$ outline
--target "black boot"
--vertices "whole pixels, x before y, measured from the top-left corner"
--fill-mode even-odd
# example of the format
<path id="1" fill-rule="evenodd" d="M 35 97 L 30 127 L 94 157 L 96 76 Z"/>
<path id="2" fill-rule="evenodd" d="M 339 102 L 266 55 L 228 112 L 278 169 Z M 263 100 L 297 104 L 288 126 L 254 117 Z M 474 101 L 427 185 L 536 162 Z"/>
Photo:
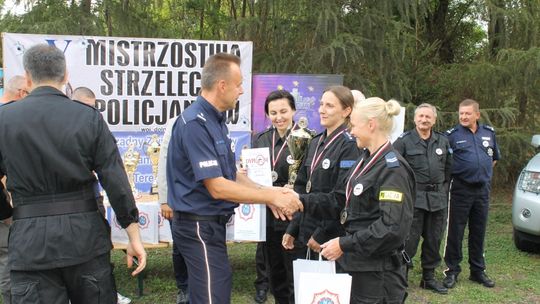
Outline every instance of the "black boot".
<path id="1" fill-rule="evenodd" d="M 420 287 L 429 290 L 431 290 L 437 293 L 442 294 L 447 294 L 449 290 L 436 280 L 434 274 L 434 270 L 427 269 L 423 269 L 423 273 L 421 282 L 420 283 Z"/>

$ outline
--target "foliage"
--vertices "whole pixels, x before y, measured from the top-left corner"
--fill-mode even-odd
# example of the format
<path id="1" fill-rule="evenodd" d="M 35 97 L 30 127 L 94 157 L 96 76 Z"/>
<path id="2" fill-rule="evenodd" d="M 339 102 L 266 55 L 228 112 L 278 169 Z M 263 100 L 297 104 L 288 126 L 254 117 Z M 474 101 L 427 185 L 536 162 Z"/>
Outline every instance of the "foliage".
<path id="1" fill-rule="evenodd" d="M 379 96 L 385 99 L 393 98 L 411 106 L 426 102 L 436 105 L 441 112 L 438 128 L 443 130 L 458 122 L 453 116 L 460 101 L 465 98 L 477 99 L 481 104 L 483 121 L 494 126 L 499 134 L 504 159 L 500 163 L 510 174 L 502 174 L 496 179 L 502 183 L 510 182 L 509 178 L 518 173 L 524 161 L 530 135 L 538 132 L 540 108 L 540 1 L 522 0 L 324 0 L 316 1 L 248 0 L 17 0 L 26 6 L 27 12 L 21 15 L 7 13 L 0 17 L 0 29 L 11 32 L 200 39 L 249 40 L 254 42 L 253 71 L 263 73 L 298 73 L 343 74 L 347 86 L 361 90 L 368 96 Z"/>

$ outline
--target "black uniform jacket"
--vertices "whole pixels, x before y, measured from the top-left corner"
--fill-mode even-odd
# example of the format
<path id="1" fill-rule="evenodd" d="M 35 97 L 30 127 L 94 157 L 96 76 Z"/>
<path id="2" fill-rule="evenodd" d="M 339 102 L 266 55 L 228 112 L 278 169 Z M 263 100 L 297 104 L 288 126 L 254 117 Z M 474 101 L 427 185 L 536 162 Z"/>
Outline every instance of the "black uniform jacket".
<path id="1" fill-rule="evenodd" d="M 289 173 L 289 165 L 286 158 L 289 157 L 290 153 L 288 146 L 284 147 L 278 159 L 278 154 L 285 143 L 286 139 L 290 132 L 290 129 L 283 138 L 280 137 L 278 131 L 273 127 L 270 128 L 254 136 L 253 148 L 259 148 L 268 147 L 270 150 L 270 157 L 272 160 L 272 150 L 273 136 L 275 139 L 274 156 L 277 158 L 275 166 L 271 169 L 278 173 L 277 181 L 273 182 L 273 186 L 282 187 L 288 183 Z M 277 231 L 285 231 L 290 221 L 282 221 L 278 219 L 275 219 L 269 208 L 267 210 L 267 216 L 266 225 Z"/>
<path id="2" fill-rule="evenodd" d="M 357 163 L 354 164 L 341 185 L 342 190 L 333 192 L 334 200 L 313 203 L 309 200 L 302 199 L 305 208 L 304 212 L 339 219 L 341 211 L 345 209 L 348 215 L 344 224 L 346 235 L 339 238 L 340 247 L 345 254 L 337 260 L 346 272 L 381 271 L 395 267 L 389 260 L 389 256 L 395 253 L 398 249 L 402 248 L 410 229 L 413 217 L 415 184 L 414 173 L 405 160 L 389 145 L 383 150 L 381 155 L 365 173 L 357 179 L 353 178 L 350 183 L 350 199 L 348 204 L 345 208 L 346 199 L 345 193 L 346 184 L 353 172 Z M 366 152 L 366 158 L 358 172 L 368 163 L 373 155 L 369 156 Z"/>
<path id="3" fill-rule="evenodd" d="M 355 140 L 346 130 L 348 125 L 344 124 L 335 130 L 328 137 L 325 131 L 314 137 L 309 144 L 308 151 L 300 167 L 295 184 L 294 189 L 297 193 L 301 194 L 312 203 L 316 204 L 324 201 L 333 200 L 332 190 L 336 187 L 338 187 L 349 169 L 354 163 L 360 153 Z M 343 234 L 341 226 L 337 220 L 326 217 L 316 217 L 312 214 L 302 213 L 297 213 L 287 229 L 287 233 L 295 237 L 299 245 L 306 245 L 311 236 L 320 244 L 321 244 L 333 238 Z M 317 154 L 320 154 L 325 144 L 341 131 L 344 131 L 329 147 L 320 159 L 313 171 L 313 175 L 310 175 L 310 169 L 311 165 L 315 160 L 315 151 L 319 145 Z M 310 193 L 306 194 L 306 183 L 311 179 L 311 189 Z"/>
<path id="4" fill-rule="evenodd" d="M 83 199 L 96 199 L 93 187 L 96 180 L 93 171 L 96 172 L 122 227 L 138 220 L 138 213 L 115 140 L 99 112 L 93 108 L 71 100 L 61 92 L 52 87 L 43 86 L 36 88 L 24 99 L 0 107 L 0 175 L 7 175 L 7 189 L 11 192 L 14 207 L 39 203 L 54 203 L 56 197 L 63 197 L 69 194 L 82 192 Z M 16 219 L 12 224 L 9 240 L 9 256 L 12 270 L 35 270 L 62 267 L 83 263 L 112 249 L 108 227 L 102 215 L 97 211 L 89 212 Z"/>
<path id="5" fill-rule="evenodd" d="M 416 194 L 415 208 L 431 211 L 437 211 L 448 207 L 448 196 L 449 184 L 451 179 L 452 159 L 452 150 L 448 140 L 443 134 L 436 132 L 432 132 L 431 137 L 426 141 L 421 138 L 415 128 L 402 134 L 394 143 L 394 147 L 407 161 L 415 173 L 417 185 Z"/>

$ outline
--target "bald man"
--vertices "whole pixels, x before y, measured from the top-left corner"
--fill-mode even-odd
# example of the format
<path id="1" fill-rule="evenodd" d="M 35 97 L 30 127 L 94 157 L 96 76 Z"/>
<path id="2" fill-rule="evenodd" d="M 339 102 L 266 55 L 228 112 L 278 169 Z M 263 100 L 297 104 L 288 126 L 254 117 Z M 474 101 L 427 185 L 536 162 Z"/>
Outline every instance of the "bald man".
<path id="1" fill-rule="evenodd" d="M 9 229 L 11 222 L 11 217 L 0 221 L 0 290 L 2 294 L 3 303 L 7 304 L 11 304 L 11 294 L 10 292 L 11 286 L 9 274 L 9 267 L 7 266 L 8 258 L 8 241 Z M 1 104 L 22 99 L 28 95 L 26 80 L 23 76 L 18 75 L 9 79 L 4 89 L 4 92 L 0 100 Z M 2 189 L 5 189 L 5 179 L 2 179 Z"/>
<path id="2" fill-rule="evenodd" d="M 95 107 L 96 97 L 92 90 L 86 87 L 79 87 L 74 90 L 72 97 L 73 100 L 76 100 L 86 104 L 92 107 Z"/>
<path id="3" fill-rule="evenodd" d="M 25 77 L 17 75 L 8 80 L 4 88 L 4 92 L 0 100 L 1 103 L 6 103 L 11 101 L 15 101 L 24 98 L 29 93 L 27 88 L 26 81 Z"/>

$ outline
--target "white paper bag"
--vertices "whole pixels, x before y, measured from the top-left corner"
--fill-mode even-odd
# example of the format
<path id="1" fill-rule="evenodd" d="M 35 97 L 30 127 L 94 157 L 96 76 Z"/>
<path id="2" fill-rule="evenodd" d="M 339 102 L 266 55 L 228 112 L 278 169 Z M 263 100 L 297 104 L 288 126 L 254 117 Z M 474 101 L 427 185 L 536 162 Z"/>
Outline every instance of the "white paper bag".
<path id="1" fill-rule="evenodd" d="M 350 297 L 352 277 L 348 274 L 312 273 L 314 272 L 301 272 L 299 279 L 299 292 L 297 304 L 316 304 L 323 303 L 328 304 L 333 303 L 346 304 L 350 304 Z"/>
<path id="2" fill-rule="evenodd" d="M 234 220 L 227 227 L 227 239 L 237 241 L 256 241 L 258 242 L 266 240 L 266 205 L 260 204 L 241 204 L 235 210 Z M 269 148 L 259 148 L 255 149 L 242 149 L 242 156 L 243 164 L 247 171 L 247 176 L 253 181 L 264 186 L 272 186 L 271 168 L 269 152 Z"/>
<path id="3" fill-rule="evenodd" d="M 336 273 L 335 266 L 335 261 L 323 261 L 321 255 L 319 255 L 319 260 L 309 260 L 309 248 L 308 250 L 307 259 L 298 259 L 293 261 L 294 293 L 295 291 L 295 303 L 301 303 L 303 304 L 308 302 L 300 302 L 300 288 L 301 284 L 300 277 L 301 273 L 330 274 L 331 275 Z"/>
<path id="4" fill-rule="evenodd" d="M 166 242 L 171 243 L 173 242 L 171 229 L 169 220 L 165 219 L 162 214 L 160 209 L 159 211 L 158 216 L 158 227 L 159 242 Z"/>

